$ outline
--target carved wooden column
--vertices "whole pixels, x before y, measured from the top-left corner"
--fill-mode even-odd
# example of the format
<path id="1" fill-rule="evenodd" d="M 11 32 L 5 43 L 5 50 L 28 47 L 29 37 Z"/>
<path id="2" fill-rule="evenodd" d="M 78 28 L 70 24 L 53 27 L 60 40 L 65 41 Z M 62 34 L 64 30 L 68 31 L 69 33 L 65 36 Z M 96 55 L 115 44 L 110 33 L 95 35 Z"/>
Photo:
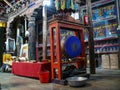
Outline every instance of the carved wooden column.
<path id="1" fill-rule="evenodd" d="M 27 20 L 29 20 L 28 29 L 28 30 L 30 34 L 28 38 L 28 56 L 29 60 L 35 60 L 36 58 L 36 38 L 35 25 L 35 17 L 31 17 Z"/>

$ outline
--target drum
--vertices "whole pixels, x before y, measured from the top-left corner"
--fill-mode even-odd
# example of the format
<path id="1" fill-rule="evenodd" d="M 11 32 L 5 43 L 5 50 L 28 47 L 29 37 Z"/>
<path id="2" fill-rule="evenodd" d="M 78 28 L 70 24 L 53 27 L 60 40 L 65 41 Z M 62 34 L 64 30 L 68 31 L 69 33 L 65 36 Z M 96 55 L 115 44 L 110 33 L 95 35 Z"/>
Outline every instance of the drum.
<path id="1" fill-rule="evenodd" d="M 65 51 L 70 58 L 73 58 L 79 56 L 82 52 L 82 46 L 80 41 L 78 37 L 74 36 L 69 36 L 66 40 L 64 46 Z"/>

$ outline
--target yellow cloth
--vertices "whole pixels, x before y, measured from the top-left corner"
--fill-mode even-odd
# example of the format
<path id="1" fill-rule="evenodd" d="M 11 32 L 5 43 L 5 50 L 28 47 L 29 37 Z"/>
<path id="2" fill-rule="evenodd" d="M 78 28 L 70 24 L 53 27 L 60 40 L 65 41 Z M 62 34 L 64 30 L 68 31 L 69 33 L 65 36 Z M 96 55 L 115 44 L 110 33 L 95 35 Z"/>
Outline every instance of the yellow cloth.
<path id="1" fill-rule="evenodd" d="M 12 62 L 14 61 L 7 61 L 3 63 L 6 64 L 12 66 Z"/>
<path id="2" fill-rule="evenodd" d="M 3 54 L 3 63 L 7 61 L 7 60 L 12 61 L 12 55 L 10 54 Z"/>
<path id="3" fill-rule="evenodd" d="M 61 0 L 61 9 L 64 10 L 65 8 L 66 0 Z"/>
<path id="4" fill-rule="evenodd" d="M 74 0 L 71 0 L 71 9 L 74 9 Z"/>

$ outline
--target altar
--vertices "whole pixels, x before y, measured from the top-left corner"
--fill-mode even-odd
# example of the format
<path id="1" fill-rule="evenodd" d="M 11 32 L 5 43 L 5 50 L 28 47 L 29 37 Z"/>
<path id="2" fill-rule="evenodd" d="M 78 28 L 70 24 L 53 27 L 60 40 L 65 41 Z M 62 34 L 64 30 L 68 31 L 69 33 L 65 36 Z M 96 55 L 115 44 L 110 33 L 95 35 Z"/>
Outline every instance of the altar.
<path id="1" fill-rule="evenodd" d="M 50 62 L 13 62 L 12 65 L 12 73 L 15 75 L 23 76 L 28 77 L 35 78 L 39 78 L 40 73 L 43 72 L 47 72 L 45 71 L 49 72 L 48 71 L 50 72 L 51 70 L 51 66 Z"/>

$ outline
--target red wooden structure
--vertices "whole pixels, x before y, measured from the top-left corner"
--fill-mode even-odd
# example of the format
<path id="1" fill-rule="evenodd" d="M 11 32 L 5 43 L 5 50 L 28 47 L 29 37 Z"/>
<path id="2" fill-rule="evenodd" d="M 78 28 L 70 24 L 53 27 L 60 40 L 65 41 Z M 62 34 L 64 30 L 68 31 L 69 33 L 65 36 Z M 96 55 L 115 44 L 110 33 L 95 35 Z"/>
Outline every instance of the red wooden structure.
<path id="1" fill-rule="evenodd" d="M 78 59 L 80 60 L 84 60 L 85 62 L 85 53 L 84 44 L 84 40 L 83 31 L 84 27 L 78 23 L 71 21 L 73 22 L 69 21 L 57 19 L 53 19 L 55 20 L 51 20 L 50 25 L 49 23 L 50 29 L 50 45 L 51 61 L 51 67 L 52 71 L 51 69 L 52 73 L 51 71 L 52 75 L 52 79 L 53 81 L 56 77 L 56 69 L 57 71 L 57 79 L 59 80 L 63 79 L 61 78 L 62 74 L 62 59 L 61 54 L 62 56 L 61 51 L 61 50 L 60 43 L 61 43 L 60 38 L 60 32 L 61 28 L 65 28 L 65 29 L 74 31 L 75 36 L 78 36 L 79 37 L 82 44 L 82 53 L 79 57 Z M 79 61 L 77 61 L 73 63 L 76 63 L 76 66 L 80 64 L 80 63 Z M 70 63 L 69 61 L 68 65 Z M 56 43 L 56 48 L 55 46 Z M 55 37 L 57 38 L 54 38 Z"/>

